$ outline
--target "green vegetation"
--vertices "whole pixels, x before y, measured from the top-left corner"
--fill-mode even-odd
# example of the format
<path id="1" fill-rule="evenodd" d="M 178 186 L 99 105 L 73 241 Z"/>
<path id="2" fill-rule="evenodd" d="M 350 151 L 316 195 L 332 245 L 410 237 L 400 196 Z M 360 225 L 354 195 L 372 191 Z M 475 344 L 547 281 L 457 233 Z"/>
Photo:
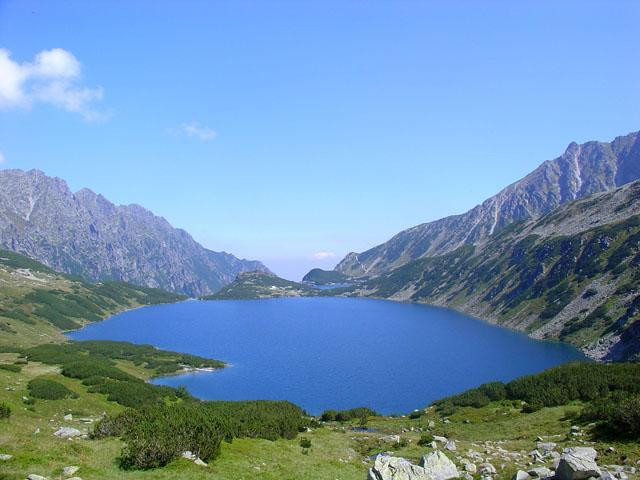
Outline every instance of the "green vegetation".
<path id="1" fill-rule="evenodd" d="M 29 393 L 33 398 L 49 400 L 58 400 L 75 396 L 75 394 L 64 385 L 56 381 L 44 378 L 35 378 L 29 382 L 28 387 Z"/>
<path id="2" fill-rule="evenodd" d="M 336 283 L 344 283 L 348 282 L 350 278 L 346 275 L 340 272 L 333 270 L 325 270 L 318 268 L 314 268 L 307 273 L 303 278 L 303 282 L 307 282 L 314 283 L 320 285 Z"/>
<path id="3" fill-rule="evenodd" d="M 4 419 L 8 419 L 11 415 L 11 409 L 6 403 L 2 402 L 0 402 L 0 420 Z"/>
<path id="4" fill-rule="evenodd" d="M 164 466 L 179 456 L 185 450 L 192 451 L 204 460 L 213 460 L 219 454 L 221 441 L 240 437 L 259 438 L 274 440 L 281 438 L 294 438 L 299 430 L 305 423 L 301 409 L 287 402 L 254 401 L 250 402 L 205 402 L 191 401 L 173 405 L 156 405 L 128 411 L 117 416 L 104 418 L 97 426 L 93 437 L 120 436 L 127 444 L 120 458 L 122 469 L 146 469 Z"/>
<path id="5" fill-rule="evenodd" d="M 355 419 L 361 419 L 375 416 L 379 416 L 379 414 L 370 408 L 364 407 L 358 407 L 347 410 L 327 410 L 322 413 L 320 419 L 325 422 L 333 421 L 342 422 L 346 422 Z"/>
<path id="6" fill-rule="evenodd" d="M 215 294 L 203 297 L 204 300 L 220 300 L 233 299 L 235 300 L 280 297 L 293 296 L 310 296 L 319 295 L 320 292 L 304 284 L 283 279 L 274 275 L 262 272 L 249 272 L 239 274 L 233 282 L 225 287 Z"/>
<path id="7" fill-rule="evenodd" d="M 0 364 L 0 369 L 3 370 L 13 372 L 20 372 L 22 367 L 18 364 Z"/>

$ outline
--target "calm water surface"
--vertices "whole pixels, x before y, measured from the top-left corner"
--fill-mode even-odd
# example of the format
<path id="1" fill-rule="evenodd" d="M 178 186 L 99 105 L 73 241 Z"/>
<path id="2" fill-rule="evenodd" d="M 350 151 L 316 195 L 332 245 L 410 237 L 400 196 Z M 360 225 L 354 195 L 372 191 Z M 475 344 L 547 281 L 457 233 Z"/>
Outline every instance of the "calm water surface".
<path id="1" fill-rule="evenodd" d="M 279 299 L 228 301 L 192 301 L 141 308 L 123 313 L 69 334 L 72 339 L 109 339 L 151 344 L 160 348 L 190 353 L 227 361 L 232 367 L 216 372 L 202 372 L 155 379 L 154 383 L 173 386 L 183 385 L 194 395 L 203 399 L 287 399 L 315 414 L 329 408 L 343 409 L 358 406 L 369 406 L 383 413 L 405 413 L 425 406 L 434 400 L 492 380 L 505 381 L 555 365 L 585 357 L 574 348 L 561 344 L 531 340 L 523 334 L 493 326 L 451 310 L 421 305 L 378 300 L 343 298 L 285 298 Z"/>

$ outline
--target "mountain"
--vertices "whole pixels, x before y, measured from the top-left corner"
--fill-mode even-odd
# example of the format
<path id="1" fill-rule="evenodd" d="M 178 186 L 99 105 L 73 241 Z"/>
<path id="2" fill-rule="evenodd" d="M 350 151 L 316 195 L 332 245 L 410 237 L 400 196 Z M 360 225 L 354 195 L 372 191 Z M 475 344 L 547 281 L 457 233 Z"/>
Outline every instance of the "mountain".
<path id="1" fill-rule="evenodd" d="M 211 251 L 201 246 L 184 230 L 174 228 L 164 219 L 137 205 L 115 205 L 102 196 L 85 188 L 73 194 L 64 180 L 46 176 L 42 171 L 1 170 L 0 175 L 0 246 L 35 258 L 56 270 L 81 276 L 92 281 L 116 280 L 163 289 L 192 296 L 211 294 L 229 283 L 242 271 L 267 270 L 259 261 L 241 260 L 228 253 Z"/>
<path id="2" fill-rule="evenodd" d="M 595 193 L 607 191 L 640 178 L 640 136 L 638 131 L 606 143 L 593 141 L 582 144 L 571 143 L 560 157 L 542 164 L 536 170 L 464 214 L 447 217 L 433 222 L 422 224 L 401 232 L 386 242 L 362 253 L 349 253 L 336 267 L 337 271 L 350 276 L 374 276 L 420 258 L 437 256 L 451 252 L 464 245 L 471 245 L 484 242 L 494 233 L 514 222 L 528 218 L 536 218 L 549 212 L 566 203 Z"/>
<path id="3" fill-rule="evenodd" d="M 640 359 L 640 180 L 614 190 L 571 202 L 542 217 L 516 222 L 492 235 L 482 244 L 467 244 L 442 255 L 420 258 L 378 276 L 370 278 L 352 294 L 415 301 L 450 307 L 501 325 L 525 331 L 534 338 L 563 340 L 579 347 L 591 357 L 603 360 Z"/>

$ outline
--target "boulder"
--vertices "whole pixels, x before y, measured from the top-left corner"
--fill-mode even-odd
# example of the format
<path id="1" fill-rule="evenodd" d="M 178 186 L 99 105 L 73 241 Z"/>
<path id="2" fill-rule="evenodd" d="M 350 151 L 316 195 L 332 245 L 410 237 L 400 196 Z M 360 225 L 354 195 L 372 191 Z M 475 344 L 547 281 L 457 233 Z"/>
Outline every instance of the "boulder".
<path id="1" fill-rule="evenodd" d="M 450 451 L 456 451 L 456 444 L 455 442 L 450 440 L 444 446 L 444 448 Z"/>
<path id="2" fill-rule="evenodd" d="M 82 435 L 82 432 L 74 428 L 70 427 L 61 427 L 53 434 L 56 436 L 62 438 L 69 438 L 78 436 Z"/>
<path id="3" fill-rule="evenodd" d="M 445 445 L 448 441 L 448 439 L 446 437 L 434 435 L 433 438 L 434 440 L 438 442 L 445 443 Z"/>
<path id="4" fill-rule="evenodd" d="M 422 467 L 415 465 L 403 458 L 384 455 L 378 455 L 375 460 L 374 466 L 369 471 L 367 479 L 370 480 L 432 480 L 427 475 Z"/>
<path id="5" fill-rule="evenodd" d="M 590 477 L 600 477 L 602 473 L 595 460 L 597 456 L 597 452 L 592 447 L 572 447 L 564 450 L 557 467 L 556 472 L 556 476 L 557 480 L 584 480 Z"/>
<path id="6" fill-rule="evenodd" d="M 526 472 L 521 470 L 518 470 L 514 475 L 512 478 L 512 480 L 528 480 L 531 478 L 529 474 L 529 473 Z"/>
<path id="7" fill-rule="evenodd" d="M 497 473 L 496 469 L 492 464 L 487 462 L 480 465 L 479 469 L 479 473 L 482 475 L 492 475 Z"/>
<path id="8" fill-rule="evenodd" d="M 537 450 L 541 451 L 544 455 L 548 454 L 556 448 L 557 444 L 553 442 L 537 442 Z"/>
<path id="9" fill-rule="evenodd" d="M 456 466 L 443 452 L 436 450 L 427 455 L 423 456 L 420 462 L 420 466 L 424 468 L 426 475 L 432 480 L 445 480 L 459 477 L 459 473 Z"/>
<path id="10" fill-rule="evenodd" d="M 400 443 L 401 439 L 399 435 L 385 435 L 387 436 L 380 437 L 380 440 L 386 443 Z"/>
<path id="11" fill-rule="evenodd" d="M 537 467 L 528 471 L 528 472 L 530 476 L 539 478 L 543 479 L 551 477 L 555 474 L 554 473 L 553 471 L 546 467 Z"/>
<path id="12" fill-rule="evenodd" d="M 67 466 L 63 468 L 63 472 L 62 472 L 65 477 L 70 477 L 74 475 L 79 469 L 79 467 L 77 466 Z"/>

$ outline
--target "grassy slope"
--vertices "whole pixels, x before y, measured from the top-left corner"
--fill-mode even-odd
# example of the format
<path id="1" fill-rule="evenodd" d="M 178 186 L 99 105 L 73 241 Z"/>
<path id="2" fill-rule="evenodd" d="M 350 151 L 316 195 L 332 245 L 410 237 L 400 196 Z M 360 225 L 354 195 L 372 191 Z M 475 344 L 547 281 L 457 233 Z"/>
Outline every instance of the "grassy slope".
<path id="1" fill-rule="evenodd" d="M 47 342 L 64 340 L 63 331 L 80 327 L 88 322 L 100 320 L 120 311 L 148 304 L 174 302 L 185 298 L 179 295 L 168 293 L 161 290 L 137 286 L 121 282 L 106 282 L 93 284 L 78 278 L 58 273 L 39 263 L 16 253 L 0 250 L 0 345 L 25 346 Z"/>
<path id="2" fill-rule="evenodd" d="M 557 443 L 561 447 L 582 444 L 567 435 L 572 424 L 572 414 L 583 408 L 577 403 L 562 407 L 546 408 L 531 414 L 524 414 L 510 402 L 494 403 L 482 408 L 459 408 L 446 424 L 434 409 L 417 419 L 401 418 L 371 418 L 368 426 L 379 430 L 374 433 L 356 433 L 335 422 L 304 435 L 312 441 L 312 447 L 307 455 L 303 454 L 298 439 L 273 441 L 250 439 L 235 439 L 232 444 L 224 444 L 221 456 L 206 469 L 181 459 L 162 469 L 126 472 L 118 469 L 115 460 L 123 446 L 120 440 L 61 440 L 51 434 L 60 426 L 72 426 L 81 430 L 88 428 L 78 421 L 78 417 L 98 418 L 102 413 L 120 411 L 122 407 L 105 399 L 102 395 L 87 393 L 86 388 L 77 380 L 66 378 L 57 373 L 55 367 L 30 362 L 20 373 L 0 371 L 0 401 L 8 402 L 14 408 L 10 421 L 2 421 L 0 432 L 0 452 L 13 454 L 14 458 L 2 464 L 0 479 L 23 479 L 29 472 L 55 477 L 65 465 L 81 466 L 78 474 L 84 478 L 161 479 L 200 479 L 237 480 L 244 479 L 297 480 L 302 478 L 312 480 L 363 480 L 369 465 L 361 462 L 365 455 L 387 450 L 416 461 L 431 448 L 416 445 L 421 434 L 416 429 L 427 429 L 428 421 L 433 420 L 436 426 L 429 432 L 456 440 L 459 452 L 465 453 L 469 448 L 482 452 L 499 470 L 498 478 L 510 478 L 517 468 L 526 467 L 527 458 L 504 461 L 492 447 L 481 443 L 503 441 L 499 446 L 513 452 L 529 452 L 535 448 L 535 438 L 539 435 Z M 78 399 L 54 400 L 38 400 L 31 412 L 22 404 L 21 397 L 26 394 L 27 380 L 42 375 L 59 381 L 78 394 Z M 594 444 L 601 456 L 600 464 L 621 463 L 620 456 L 626 456 L 628 464 L 634 464 L 640 457 L 637 442 L 598 442 Z M 409 442 L 399 449 L 378 441 L 379 436 L 398 433 Z M 149 376 L 152 372 L 139 366 L 119 361 L 119 367 L 142 377 Z M 15 354 L 0 354 L 0 361 L 9 362 L 15 359 Z M 62 418 L 68 412 L 74 413 L 74 420 L 65 422 Z M 614 453 L 606 451 L 611 445 L 616 449 Z M 16 389 L 7 392 L 7 385 Z"/>

